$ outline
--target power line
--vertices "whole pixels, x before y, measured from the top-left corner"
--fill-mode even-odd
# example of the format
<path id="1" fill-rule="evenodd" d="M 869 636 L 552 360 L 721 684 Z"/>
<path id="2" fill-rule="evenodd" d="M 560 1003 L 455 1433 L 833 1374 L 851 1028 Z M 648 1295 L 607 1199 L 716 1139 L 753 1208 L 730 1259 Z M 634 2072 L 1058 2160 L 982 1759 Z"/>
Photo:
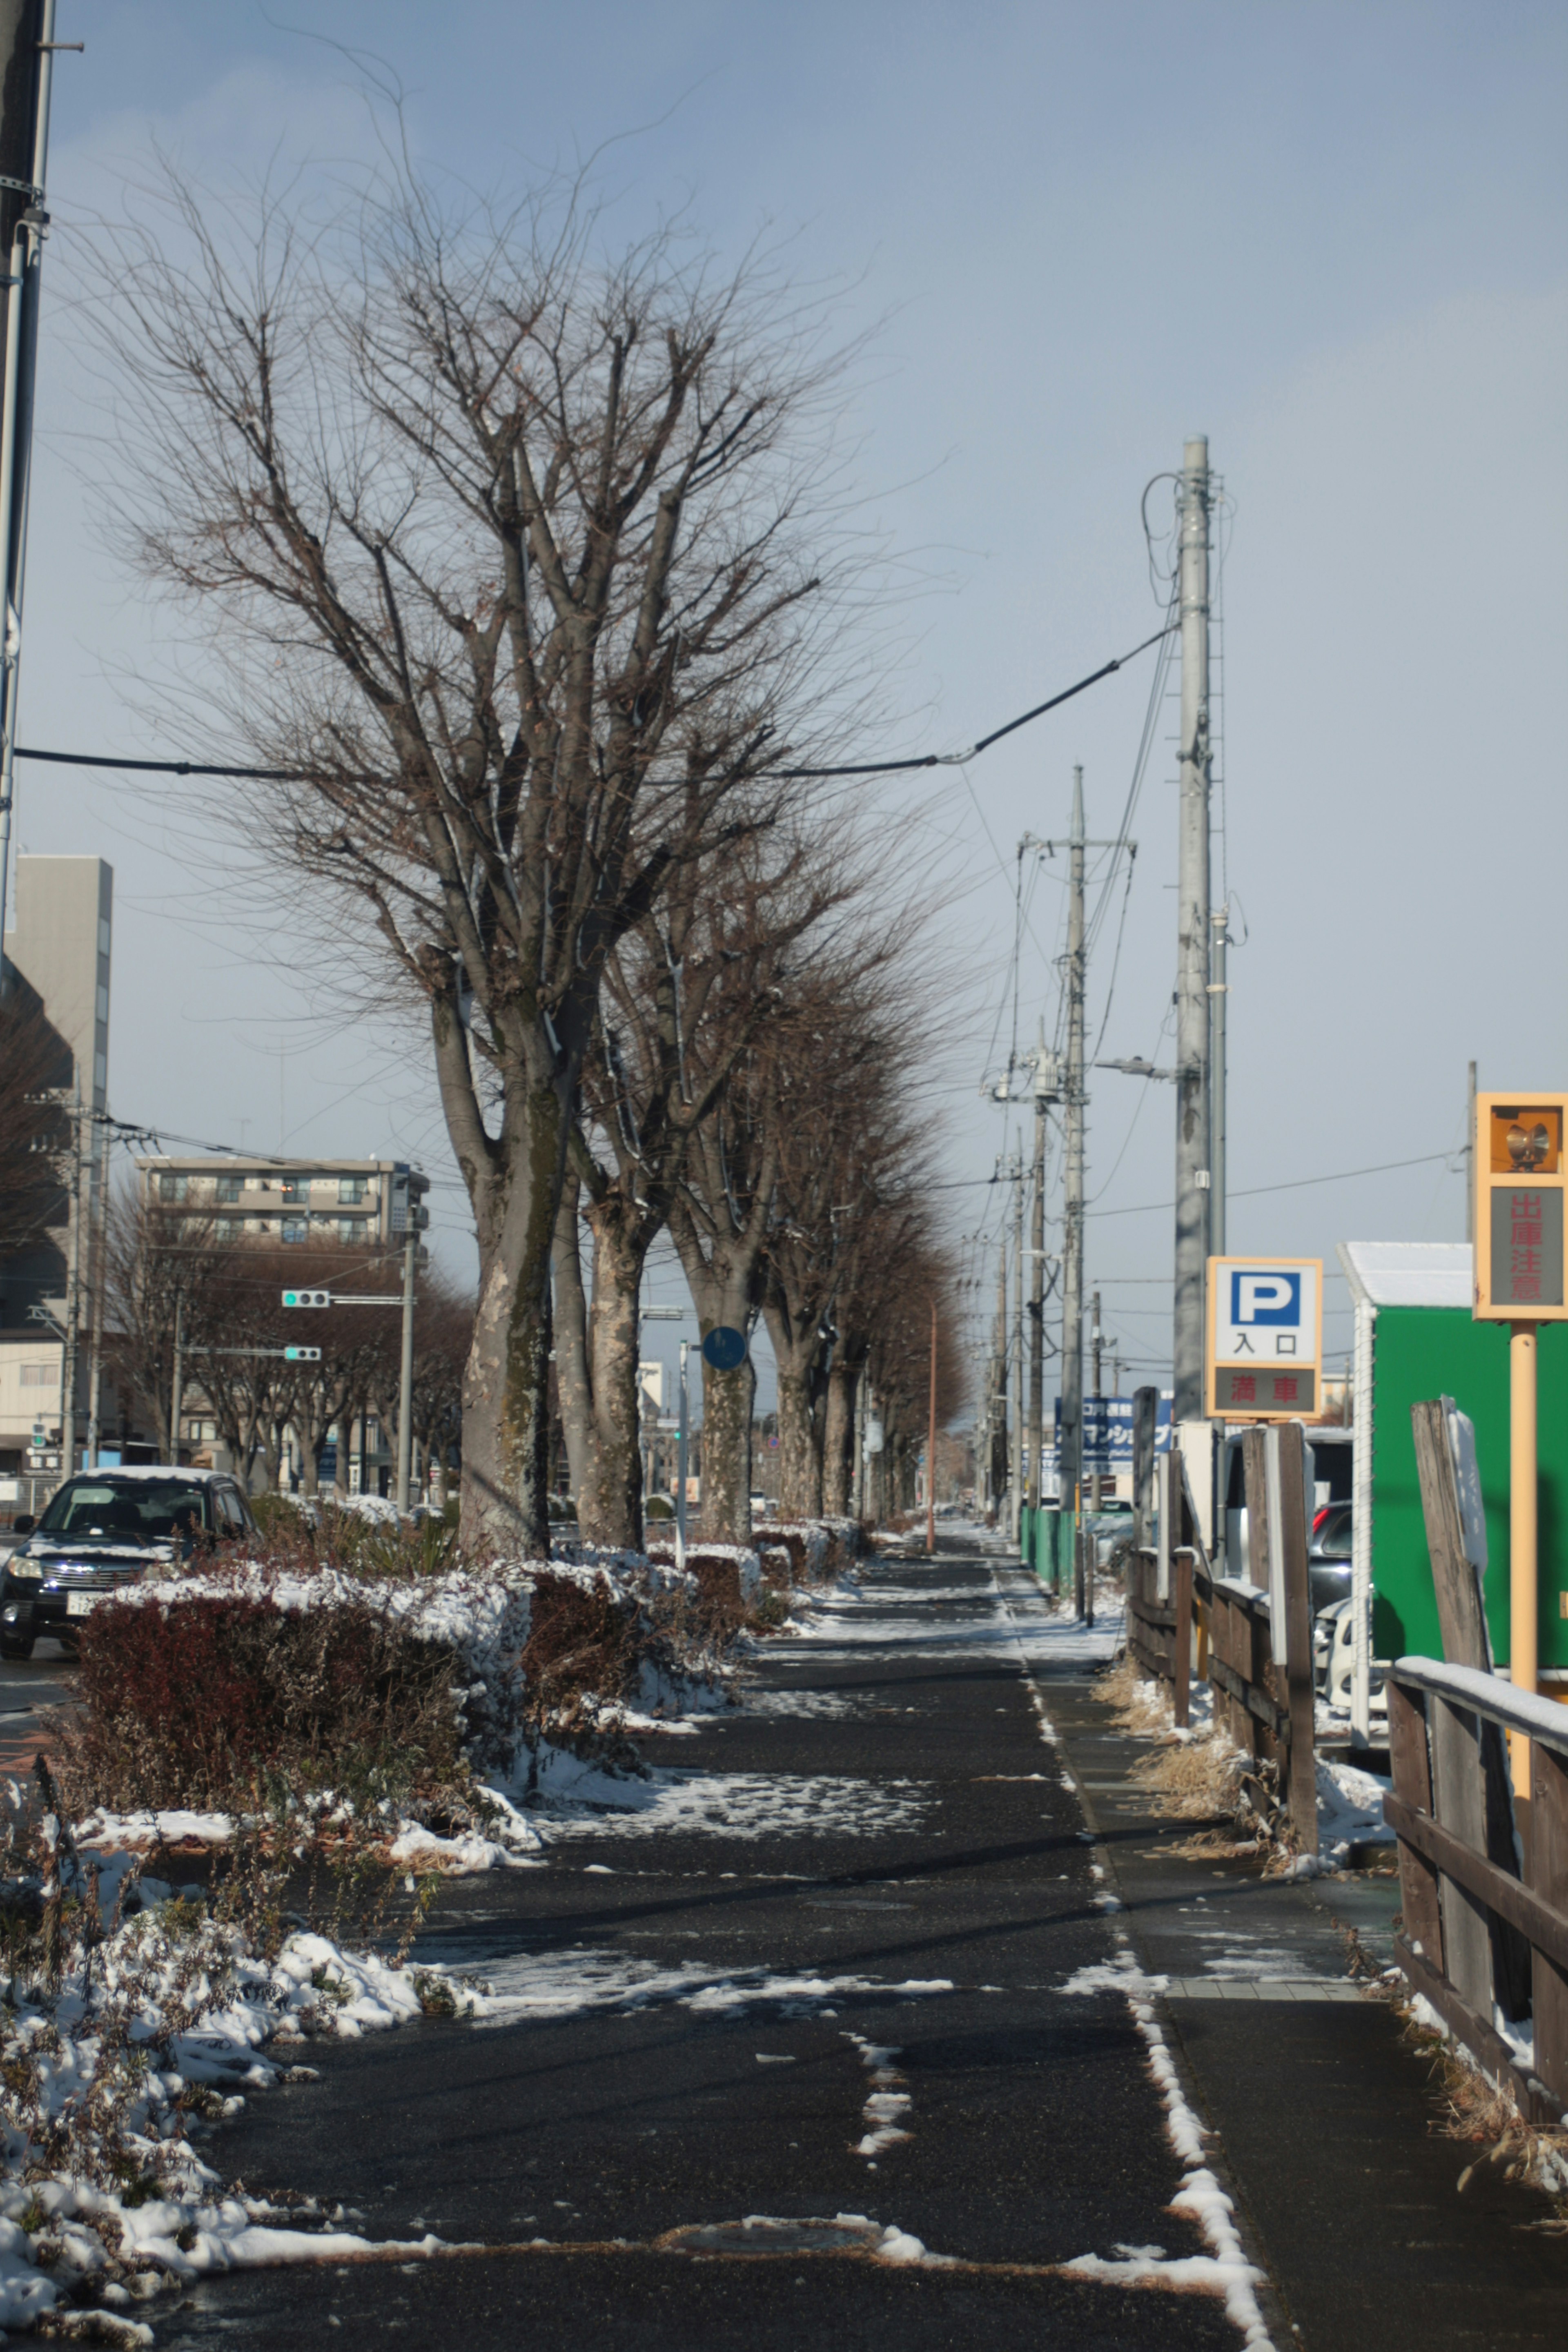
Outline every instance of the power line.
<path id="1" fill-rule="evenodd" d="M 986 735 L 964 751 L 945 754 L 930 753 L 900 760 L 812 767 L 763 769 L 752 772 L 754 781 L 798 781 L 873 776 L 963 764 L 1006 737 L 1109 677 L 1171 634 L 1173 623 L 1168 624 L 1126 654 L 1107 662 L 1092 673 Z M 77 753 L 17 747 L 16 759 L 141 772 L 162 772 L 185 776 L 277 782 L 310 782 L 317 772 Z M 385 783 L 385 773 L 351 774 L 338 781 L 373 785 Z M 646 778 L 649 785 L 679 784 L 686 779 Z"/>
<path id="2" fill-rule="evenodd" d="M 1397 1161 L 1258 1187 L 1231 1192 L 1229 1198 L 1237 1199 L 1340 1181 L 1453 1159 L 1455 1155 L 1451 1149 Z M 1090 1213 L 1099 1218 L 1170 1210 L 1175 1205 L 1172 1201 Z"/>

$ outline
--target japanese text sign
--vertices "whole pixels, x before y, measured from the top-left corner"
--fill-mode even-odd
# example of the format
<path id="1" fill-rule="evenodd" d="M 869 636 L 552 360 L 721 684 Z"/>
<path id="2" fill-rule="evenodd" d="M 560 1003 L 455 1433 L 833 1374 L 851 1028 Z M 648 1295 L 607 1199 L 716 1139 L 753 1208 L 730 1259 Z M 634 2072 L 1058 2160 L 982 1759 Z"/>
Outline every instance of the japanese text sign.
<path id="1" fill-rule="evenodd" d="M 1209 1259 L 1205 1407 L 1209 1416 L 1250 1421 L 1315 1420 L 1319 1414 L 1321 1364 L 1322 1265 L 1321 1260 L 1215 1258 Z"/>
<path id="2" fill-rule="evenodd" d="M 1568 1112 L 1568 1094 L 1485 1094 L 1477 1098 L 1477 1131 L 1473 1140 L 1476 1196 L 1474 1269 L 1476 1318 L 1523 1322 L 1568 1319 L 1564 1286 L 1564 1129 Z"/>

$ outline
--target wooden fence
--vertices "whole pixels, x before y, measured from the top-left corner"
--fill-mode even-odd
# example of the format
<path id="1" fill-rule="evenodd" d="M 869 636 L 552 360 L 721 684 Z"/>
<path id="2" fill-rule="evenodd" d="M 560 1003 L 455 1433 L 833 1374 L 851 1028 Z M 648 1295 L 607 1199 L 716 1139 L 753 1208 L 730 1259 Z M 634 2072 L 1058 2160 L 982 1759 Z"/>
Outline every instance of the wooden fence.
<path id="1" fill-rule="evenodd" d="M 1175 1724 L 1189 1723 L 1189 1680 L 1194 1665 L 1214 1687 L 1215 1721 L 1256 1764 L 1272 1764 L 1300 1852 L 1318 1853 L 1314 1700 L 1302 1433 L 1299 1423 L 1247 1432 L 1244 1454 L 1253 1573 L 1263 1572 L 1267 1584 L 1215 1576 L 1208 1562 L 1178 1448 L 1158 1464 L 1156 1504 L 1160 1548 L 1139 1549 L 1131 1559 L 1128 1577 L 1127 1636 L 1129 1651 L 1145 1673 L 1172 1685 Z"/>
<path id="2" fill-rule="evenodd" d="M 1395 1943 L 1399 1965 L 1408 1980 L 1495 2078 L 1510 2083 L 1528 2120 L 1558 2128 L 1568 2116 L 1568 1707 L 1522 1693 L 1479 1670 L 1410 1656 L 1397 1661 L 1388 1682 L 1394 1795 L 1384 1800 L 1385 1817 L 1397 1833 L 1404 1927 Z M 1504 1732 L 1529 1742 L 1531 1799 L 1524 1855 L 1510 1824 L 1499 1837 L 1497 1773 L 1488 1759 L 1489 1737 Z M 1532 2025 L 1534 2050 L 1527 2063 L 1494 2022 L 1494 2002 L 1510 2023 Z"/>

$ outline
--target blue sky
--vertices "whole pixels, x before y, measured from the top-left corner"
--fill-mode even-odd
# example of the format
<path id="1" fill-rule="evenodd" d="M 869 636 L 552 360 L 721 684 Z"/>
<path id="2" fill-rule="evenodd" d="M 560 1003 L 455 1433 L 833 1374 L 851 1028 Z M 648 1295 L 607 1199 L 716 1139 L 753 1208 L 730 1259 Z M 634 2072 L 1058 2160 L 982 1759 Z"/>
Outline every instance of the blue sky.
<path id="1" fill-rule="evenodd" d="M 900 740 L 956 746 L 1132 644 L 1154 625 L 1138 499 L 1202 429 L 1234 507 L 1225 578 L 1226 869 L 1249 932 L 1232 966 L 1231 1177 L 1237 1190 L 1457 1147 L 1468 1057 L 1488 1084 L 1551 1084 L 1566 1077 L 1560 908 L 1567 847 L 1561 717 L 1568 599 L 1567 16 L 1560 7 L 1265 5 L 410 5 L 314 0 L 308 38 L 277 8 L 61 0 L 59 36 L 89 46 L 57 63 L 49 287 L 64 298 L 72 224 L 114 206 L 159 144 L 213 184 L 287 160 L 353 163 L 369 151 L 365 76 L 395 76 L 416 152 L 486 189 L 588 158 L 615 236 L 677 205 L 727 255 L 760 234 L 786 239 L 799 276 L 837 289 L 845 332 L 873 331 L 851 415 L 865 508 L 926 584 L 894 614 Z M 110 1085 L 116 1110 L 195 1136 L 290 1150 L 411 1153 L 441 1169 L 440 1125 L 416 1039 L 345 1026 L 333 1003 L 331 934 L 308 911 L 262 937 L 209 880 L 164 809 L 120 785 L 29 772 L 17 816 L 23 847 L 108 855 L 120 889 Z M 940 856 L 953 883 L 942 936 L 962 982 L 924 1086 L 953 1179 L 985 1175 L 1007 1139 L 978 1089 L 1007 977 L 1016 840 L 1065 829 L 1073 761 L 1084 762 L 1091 834 L 1114 831 L 1142 721 L 1148 660 L 977 762 L 970 781 L 883 806 L 887 838 Z M 138 592 L 103 557 L 72 462 L 80 387 L 45 308 L 47 432 L 37 460 L 22 738 L 72 748 L 153 749 L 121 681 L 165 656 Z M 1235 1246 L 1329 1256 L 1337 1239 L 1458 1236 L 1463 1183 L 1442 1165 L 1232 1204 Z M 1140 845 L 1104 1052 L 1156 1055 L 1172 982 L 1174 795 L 1162 740 L 1132 827 Z M 1095 1220 L 1089 1275 L 1107 1286 L 1107 1325 L 1151 1370 L 1168 1349 L 1169 1216 L 1161 1210 Z M 1090 1109 L 1090 1179 L 1103 1213 L 1170 1198 L 1169 1094 L 1105 1073 Z M 1060 892 L 1042 876 L 1019 985 L 1026 1030 L 1051 1001 Z M 952 1192 L 956 1233 L 994 1233 L 994 1192 Z M 462 1202 L 439 1192 L 440 1246 L 462 1263 Z M 1349 1342 L 1339 1284 L 1330 1284 L 1330 1344 Z M 1099 1027 L 1115 921 L 1090 979 Z"/>

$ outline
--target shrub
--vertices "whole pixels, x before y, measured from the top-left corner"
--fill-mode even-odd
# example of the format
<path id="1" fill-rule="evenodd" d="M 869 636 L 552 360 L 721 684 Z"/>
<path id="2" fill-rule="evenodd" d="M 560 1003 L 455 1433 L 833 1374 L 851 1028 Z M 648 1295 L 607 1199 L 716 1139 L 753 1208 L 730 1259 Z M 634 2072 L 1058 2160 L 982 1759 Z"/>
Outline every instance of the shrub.
<path id="1" fill-rule="evenodd" d="M 617 1700 L 631 1696 L 637 1685 L 645 1644 L 637 1603 L 619 1593 L 604 1576 L 584 1580 L 543 1570 L 534 1577 L 528 1638 L 521 1655 L 526 1713 L 534 1723 L 570 1721 L 585 1696 Z"/>
<path id="2" fill-rule="evenodd" d="M 87 1711 L 61 1718 L 52 1728 L 67 1804 L 79 1816 L 96 1805 L 123 1811 L 260 1806 L 275 1785 L 294 1792 L 330 1791 L 364 1805 L 390 1798 L 464 1802 L 468 1782 L 453 1654 L 415 1636 L 368 1605 L 289 1612 L 262 1598 L 205 1595 L 171 1601 L 105 1601 L 82 1624 L 78 1687 Z"/>

